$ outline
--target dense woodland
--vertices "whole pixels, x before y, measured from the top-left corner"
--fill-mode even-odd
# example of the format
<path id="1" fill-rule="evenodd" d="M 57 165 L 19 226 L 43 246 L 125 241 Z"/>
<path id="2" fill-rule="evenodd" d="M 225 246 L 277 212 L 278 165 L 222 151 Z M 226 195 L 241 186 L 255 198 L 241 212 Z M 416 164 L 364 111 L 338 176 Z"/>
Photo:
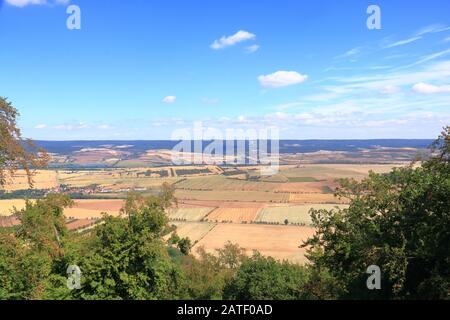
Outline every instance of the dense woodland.
<path id="1" fill-rule="evenodd" d="M 17 213 L 22 223 L 17 229 L 0 229 L 0 299 L 450 299 L 450 127 L 446 127 L 433 146 L 433 156 L 419 165 L 396 169 L 387 174 L 372 174 L 360 182 L 350 179 L 341 179 L 335 196 L 351 199 L 349 209 L 311 211 L 316 235 L 298 246 L 307 246 L 309 263 L 302 266 L 286 262 L 279 262 L 255 252 L 252 256 L 245 256 L 242 249 L 230 243 L 213 255 L 200 249 L 196 257 L 192 256 L 190 239 L 180 239 L 169 224 L 164 210 L 175 201 L 172 187 L 164 185 L 159 195 L 145 198 L 137 194 L 130 194 L 120 217 L 104 216 L 104 223 L 87 233 L 68 232 L 65 225 L 64 209 L 72 205 L 72 200 L 65 195 L 52 194 L 27 205 Z M 5 172 L 23 168 L 29 169 L 45 164 L 46 156 L 44 152 L 23 147 L 21 135 L 16 126 L 17 112 L 6 99 L 0 99 L 0 186 L 8 183 Z M 378 265 L 382 273 L 380 290 L 368 290 L 366 284 L 368 276 L 366 270 L 369 265 Z M 78 265 L 82 272 L 80 289 L 69 289 L 67 285 L 67 269 L 69 265 Z"/>

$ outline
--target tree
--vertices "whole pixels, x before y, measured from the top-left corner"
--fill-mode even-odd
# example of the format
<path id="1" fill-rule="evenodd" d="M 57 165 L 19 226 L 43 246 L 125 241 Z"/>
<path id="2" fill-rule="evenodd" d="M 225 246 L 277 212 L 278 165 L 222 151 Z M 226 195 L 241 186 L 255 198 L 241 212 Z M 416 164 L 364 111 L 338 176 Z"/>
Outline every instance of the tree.
<path id="1" fill-rule="evenodd" d="M 303 299 L 309 298 L 309 294 L 301 289 L 308 282 L 308 273 L 306 268 L 286 261 L 280 263 L 270 257 L 265 257 L 258 253 L 254 253 L 252 257 L 244 259 L 236 273 L 226 284 L 224 290 L 224 299 L 252 300 L 280 300 Z"/>
<path id="2" fill-rule="evenodd" d="M 84 299 L 173 299 L 182 297 L 183 279 L 179 267 L 170 259 L 165 242 L 161 237 L 166 234 L 168 220 L 164 212 L 164 202 L 154 197 L 146 198 L 133 194 L 126 200 L 126 206 L 123 212 L 127 214 L 126 218 L 120 217 L 104 216 L 104 223 L 96 228 L 91 251 L 84 256 L 79 263 L 82 273 L 82 288 L 73 292 L 74 297 Z"/>
<path id="3" fill-rule="evenodd" d="M 183 238 L 178 241 L 178 247 L 182 254 L 183 253 L 185 255 L 189 254 L 190 251 L 192 246 L 190 239 L 186 237 L 187 238 Z"/>
<path id="4" fill-rule="evenodd" d="M 312 220 L 317 231 L 315 236 L 307 241 L 303 246 L 309 246 L 309 258 L 317 270 L 327 269 L 346 293 L 343 297 L 350 298 L 365 298 L 450 299 L 450 196 L 449 127 L 446 127 L 435 144 L 434 156 L 416 168 L 412 166 L 394 169 L 390 173 L 382 174 L 370 173 L 369 177 L 361 181 L 350 179 L 342 179 L 336 192 L 337 196 L 350 199 L 349 209 L 325 210 L 312 210 Z M 381 290 L 368 290 L 366 286 L 367 275 L 366 270 L 371 264 L 381 267 L 382 277 Z"/>
<path id="5" fill-rule="evenodd" d="M 17 111 L 6 98 L 0 97 L 0 188 L 3 187 L 18 169 L 22 169 L 26 172 L 30 186 L 32 186 L 32 169 L 44 166 L 48 163 L 49 158 L 46 152 L 42 149 L 36 147 L 31 140 L 24 140 L 20 130 L 17 126 L 17 119 L 19 115 Z"/>
<path id="6" fill-rule="evenodd" d="M 22 223 L 18 229 L 12 232 L 0 232 L 0 299 L 28 299 L 63 298 L 69 294 L 65 286 L 64 275 L 68 262 L 66 255 L 67 250 L 66 245 L 69 241 L 64 218 L 62 214 L 64 208 L 70 205 L 71 201 L 67 197 L 58 195 L 49 195 L 44 199 L 33 202 L 27 201 L 25 208 L 14 213 L 20 218 Z M 58 290 L 58 294 L 52 296 Z"/>
<path id="7" fill-rule="evenodd" d="M 223 299 L 223 291 L 225 284 L 235 273 L 244 258 L 244 250 L 237 245 L 227 243 L 223 248 L 218 250 L 216 255 L 209 253 L 202 247 L 197 248 L 197 258 L 191 255 L 185 256 L 182 265 L 182 269 L 186 279 L 185 286 L 189 297 L 193 299 L 209 300 Z"/>

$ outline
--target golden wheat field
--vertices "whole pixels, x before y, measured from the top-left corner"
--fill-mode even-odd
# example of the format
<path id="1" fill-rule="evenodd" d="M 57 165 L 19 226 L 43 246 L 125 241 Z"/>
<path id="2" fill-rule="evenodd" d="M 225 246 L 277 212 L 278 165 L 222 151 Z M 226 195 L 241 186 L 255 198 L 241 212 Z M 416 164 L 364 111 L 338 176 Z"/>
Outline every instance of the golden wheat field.
<path id="1" fill-rule="evenodd" d="M 37 170 L 32 173 L 33 187 L 35 189 L 50 189 L 54 188 L 58 186 L 57 175 L 56 171 L 50 170 Z M 30 189 L 30 187 L 26 173 L 22 170 L 18 170 L 13 176 L 7 176 L 7 180 L 8 182 L 5 187 L 5 190 L 8 191 L 25 190 Z"/>
<path id="2" fill-rule="evenodd" d="M 222 248 L 229 241 L 245 249 L 247 254 L 252 254 L 253 250 L 257 250 L 264 255 L 270 256 L 276 259 L 281 260 L 285 259 L 297 263 L 303 263 L 306 261 L 305 254 L 305 248 L 299 248 L 300 244 L 315 233 L 314 229 L 309 227 L 287 226 L 266 225 L 246 224 L 217 224 L 217 226 L 205 235 L 193 248 L 192 252 L 195 254 L 198 247 L 203 246 L 208 253 L 216 253 L 216 250 Z"/>
<path id="3" fill-rule="evenodd" d="M 15 199 L 11 200 L 0 200 L 0 216 L 7 216 L 11 215 L 12 212 L 11 211 L 15 208 L 14 207 L 19 210 L 21 210 L 25 205 L 25 200 L 19 199 Z"/>
<path id="4" fill-rule="evenodd" d="M 260 209 L 256 207 L 240 207 L 236 208 L 218 208 L 211 212 L 206 218 L 208 221 L 215 222 L 227 222 L 240 223 L 245 222 L 250 223 L 255 219 L 257 214 Z"/>

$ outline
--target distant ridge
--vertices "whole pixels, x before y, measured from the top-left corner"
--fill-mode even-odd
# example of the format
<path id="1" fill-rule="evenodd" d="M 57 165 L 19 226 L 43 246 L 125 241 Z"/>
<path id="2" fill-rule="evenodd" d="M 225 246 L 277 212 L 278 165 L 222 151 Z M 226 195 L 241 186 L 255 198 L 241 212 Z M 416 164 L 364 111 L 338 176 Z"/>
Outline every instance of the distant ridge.
<path id="1" fill-rule="evenodd" d="M 399 149 L 400 148 L 406 148 L 425 149 L 429 147 L 433 141 L 432 139 L 378 139 L 358 140 L 280 140 L 279 147 L 280 153 L 308 153 L 320 151 L 345 151 L 350 152 L 362 149 L 389 148 Z M 162 140 L 90 140 L 68 141 L 48 141 L 38 140 L 34 142 L 39 146 L 52 153 L 67 154 L 86 148 L 100 148 L 104 147 L 113 148 L 128 146 L 127 149 L 136 152 L 143 152 L 147 150 L 167 149 L 171 149 L 180 141 Z M 203 141 L 204 147 L 208 145 L 211 141 Z"/>

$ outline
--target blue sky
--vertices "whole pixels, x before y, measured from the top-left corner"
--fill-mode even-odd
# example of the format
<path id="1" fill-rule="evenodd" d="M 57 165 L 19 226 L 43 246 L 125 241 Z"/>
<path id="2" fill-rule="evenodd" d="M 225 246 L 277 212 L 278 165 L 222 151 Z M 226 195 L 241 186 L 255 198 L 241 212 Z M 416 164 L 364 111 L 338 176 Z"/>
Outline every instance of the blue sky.
<path id="1" fill-rule="evenodd" d="M 203 125 L 221 129 L 278 127 L 282 138 L 302 139 L 397 138 L 435 138 L 443 125 L 450 123 L 450 0 L 414 1 L 302 1 L 298 0 L 250 1 L 99 0 L 4 0 L 0 7 L 0 95 L 8 97 L 21 113 L 20 124 L 26 137 L 51 140 L 98 139 L 169 139 L 173 131 L 180 128 L 191 128 L 194 121 L 202 121 Z M 368 30 L 366 9 L 372 3 L 381 8 L 381 30 Z M 66 7 L 75 3 L 81 10 L 81 30 L 68 30 Z"/>

